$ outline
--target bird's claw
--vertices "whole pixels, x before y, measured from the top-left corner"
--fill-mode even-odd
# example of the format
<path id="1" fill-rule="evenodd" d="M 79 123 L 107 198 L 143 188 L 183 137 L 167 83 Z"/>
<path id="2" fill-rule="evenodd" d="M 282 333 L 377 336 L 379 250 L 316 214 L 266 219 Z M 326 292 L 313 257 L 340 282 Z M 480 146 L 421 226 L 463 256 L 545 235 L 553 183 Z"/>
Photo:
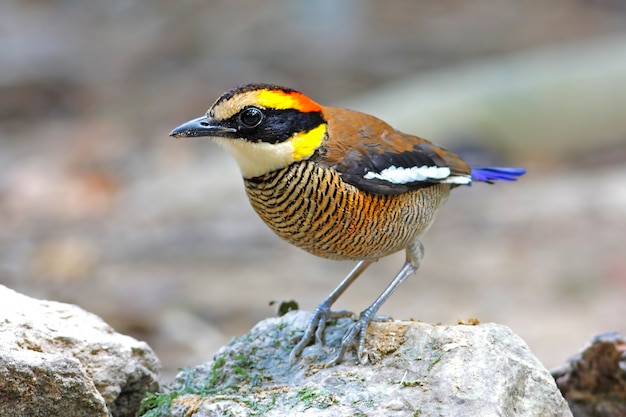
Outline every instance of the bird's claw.
<path id="1" fill-rule="evenodd" d="M 348 351 L 354 348 L 355 345 L 358 341 L 358 345 L 356 351 L 358 363 L 365 364 L 367 360 L 365 353 L 365 338 L 369 324 L 372 319 L 366 315 L 361 314 L 360 318 L 350 327 L 347 333 L 343 336 L 339 350 L 336 356 L 325 365 L 329 367 L 335 366 L 341 362 Z"/>
<path id="2" fill-rule="evenodd" d="M 306 346 L 308 346 L 315 338 L 315 342 L 323 346 L 325 341 L 323 339 L 326 328 L 327 322 L 334 319 L 350 317 L 354 317 L 354 313 L 346 310 L 331 311 L 329 307 L 323 303 L 317 307 L 304 333 L 290 353 L 289 360 L 290 364 L 293 365 Z"/>

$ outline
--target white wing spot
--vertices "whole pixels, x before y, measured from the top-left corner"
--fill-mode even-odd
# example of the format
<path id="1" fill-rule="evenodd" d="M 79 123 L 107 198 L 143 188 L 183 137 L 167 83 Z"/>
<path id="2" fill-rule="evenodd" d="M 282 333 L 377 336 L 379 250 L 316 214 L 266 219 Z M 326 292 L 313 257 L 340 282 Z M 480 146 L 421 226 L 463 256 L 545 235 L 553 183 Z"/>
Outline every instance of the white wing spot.
<path id="1" fill-rule="evenodd" d="M 444 183 L 458 184 L 463 185 L 469 184 L 473 181 L 472 180 L 470 176 L 451 176 L 441 181 Z"/>
<path id="2" fill-rule="evenodd" d="M 364 175 L 364 179 L 378 179 L 390 182 L 396 184 L 403 184 L 420 181 L 431 180 L 443 180 L 450 176 L 450 171 L 449 167 L 441 167 L 424 165 L 420 167 L 413 167 L 407 168 L 391 166 L 378 173 L 370 171 Z M 455 176 L 449 178 L 450 180 L 460 178 Z M 458 183 L 455 181 L 448 181 L 451 182 Z"/>

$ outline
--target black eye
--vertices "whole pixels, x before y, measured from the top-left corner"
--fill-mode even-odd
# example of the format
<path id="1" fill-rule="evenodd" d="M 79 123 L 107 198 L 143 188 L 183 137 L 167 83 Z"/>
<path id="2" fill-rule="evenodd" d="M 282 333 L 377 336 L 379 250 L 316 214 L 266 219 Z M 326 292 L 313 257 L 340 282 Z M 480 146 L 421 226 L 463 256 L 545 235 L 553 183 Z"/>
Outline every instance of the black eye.
<path id="1" fill-rule="evenodd" d="M 253 107 L 248 107 L 239 114 L 239 120 L 242 125 L 247 128 L 253 128 L 259 125 L 262 121 L 264 117 L 263 113 L 259 108 Z"/>

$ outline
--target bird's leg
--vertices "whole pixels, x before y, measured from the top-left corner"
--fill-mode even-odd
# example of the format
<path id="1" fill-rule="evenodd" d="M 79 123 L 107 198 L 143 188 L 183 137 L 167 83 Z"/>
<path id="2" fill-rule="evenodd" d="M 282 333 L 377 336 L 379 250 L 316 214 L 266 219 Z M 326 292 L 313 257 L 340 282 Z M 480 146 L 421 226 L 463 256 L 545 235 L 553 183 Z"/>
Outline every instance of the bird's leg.
<path id="1" fill-rule="evenodd" d="M 326 326 L 327 321 L 334 318 L 349 317 L 354 314 L 346 310 L 334 311 L 329 310 L 332 305 L 344 292 L 374 261 L 372 260 L 361 260 L 344 279 L 322 303 L 318 305 L 309 324 L 300 340 L 290 353 L 290 363 L 293 364 L 304 348 L 310 344 L 315 336 L 316 342 L 323 345 L 323 336 Z"/>
<path id="2" fill-rule="evenodd" d="M 358 341 L 357 355 L 359 362 L 364 363 L 364 349 L 366 332 L 369 324 L 375 317 L 375 315 L 381 306 L 402 283 L 411 275 L 417 271 L 423 257 L 424 251 L 423 245 L 417 239 L 406 248 L 406 261 L 401 269 L 381 295 L 366 309 L 360 314 L 359 318 L 350 328 L 343 338 L 340 349 L 335 358 L 328 363 L 327 366 L 333 366 L 341 362 L 346 352 L 353 347 Z"/>

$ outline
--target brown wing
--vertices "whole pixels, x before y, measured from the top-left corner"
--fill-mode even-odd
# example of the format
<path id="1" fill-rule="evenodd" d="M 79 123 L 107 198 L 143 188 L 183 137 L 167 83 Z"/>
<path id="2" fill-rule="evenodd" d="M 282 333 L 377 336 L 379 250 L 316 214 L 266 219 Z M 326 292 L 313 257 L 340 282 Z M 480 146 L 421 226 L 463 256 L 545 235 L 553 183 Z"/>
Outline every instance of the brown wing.
<path id="1" fill-rule="evenodd" d="M 320 162 L 332 167 L 340 173 L 345 181 L 365 191 L 380 194 L 397 194 L 443 182 L 458 184 L 466 184 L 471 182 L 470 168 L 462 159 L 453 153 L 424 139 L 400 132 L 381 120 L 366 114 L 338 108 L 324 108 L 323 114 L 329 125 L 329 135 L 325 153 L 320 156 Z"/>

